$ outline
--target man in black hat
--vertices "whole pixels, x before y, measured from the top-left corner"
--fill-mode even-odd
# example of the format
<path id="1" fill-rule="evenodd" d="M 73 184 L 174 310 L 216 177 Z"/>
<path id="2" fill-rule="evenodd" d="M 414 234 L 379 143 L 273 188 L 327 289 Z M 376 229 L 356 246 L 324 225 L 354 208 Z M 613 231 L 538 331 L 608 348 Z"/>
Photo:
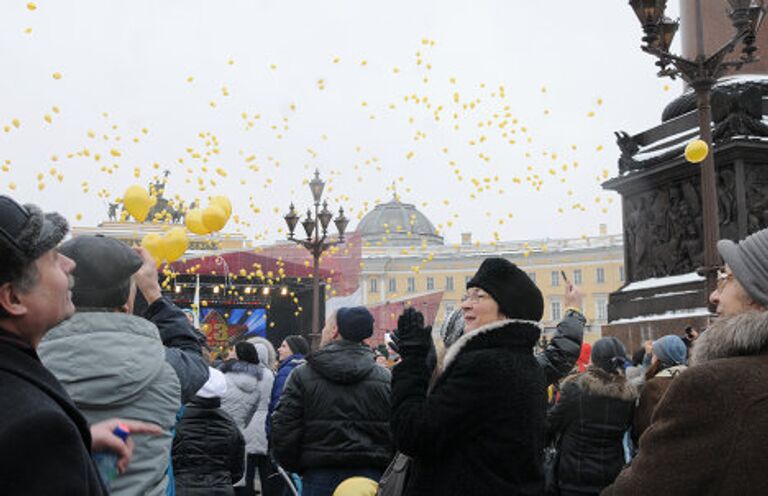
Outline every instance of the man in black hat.
<path id="1" fill-rule="evenodd" d="M 360 475 L 377 481 L 393 456 L 389 425 L 390 405 L 390 372 L 376 364 L 373 352 L 362 341 L 372 336 L 374 318 L 364 306 L 340 309 L 329 317 L 322 332 L 321 349 L 307 356 L 305 364 L 299 366 L 291 373 L 272 419 L 272 438 L 274 454 L 279 464 L 288 470 L 303 475 L 303 495 L 308 496 L 330 496 L 337 485 L 346 478 Z"/>
<path id="2" fill-rule="evenodd" d="M 71 316 L 74 311 L 70 293 L 75 262 L 57 252 L 56 247 L 69 230 L 66 220 L 57 213 L 45 214 L 35 205 L 22 206 L 9 197 L 0 196 L 0 419 L 0 487 L 5 495 L 33 495 L 56 494 L 100 495 L 106 493 L 90 454 L 91 449 L 96 451 L 111 450 L 119 455 L 118 467 L 121 472 L 126 469 L 132 454 L 132 440 L 125 443 L 111 432 L 120 421 L 113 419 L 89 426 L 58 381 L 40 362 L 36 349 L 42 338 L 50 328 Z M 133 433 L 157 433 L 159 428 L 140 422 L 125 422 Z"/>

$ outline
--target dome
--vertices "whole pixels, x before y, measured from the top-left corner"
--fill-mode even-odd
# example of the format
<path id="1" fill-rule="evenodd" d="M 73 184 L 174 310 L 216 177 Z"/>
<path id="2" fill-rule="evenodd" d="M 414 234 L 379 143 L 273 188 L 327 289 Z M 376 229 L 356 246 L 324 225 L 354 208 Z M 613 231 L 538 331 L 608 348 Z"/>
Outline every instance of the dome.
<path id="1" fill-rule="evenodd" d="M 358 224 L 357 229 L 363 240 L 373 243 L 380 242 L 387 245 L 404 246 L 421 244 L 425 239 L 428 245 L 443 245 L 443 238 L 437 234 L 433 225 L 427 217 L 416 209 L 414 205 L 400 202 L 397 198 L 393 198 L 390 202 L 377 205 L 373 210 L 365 215 Z"/>

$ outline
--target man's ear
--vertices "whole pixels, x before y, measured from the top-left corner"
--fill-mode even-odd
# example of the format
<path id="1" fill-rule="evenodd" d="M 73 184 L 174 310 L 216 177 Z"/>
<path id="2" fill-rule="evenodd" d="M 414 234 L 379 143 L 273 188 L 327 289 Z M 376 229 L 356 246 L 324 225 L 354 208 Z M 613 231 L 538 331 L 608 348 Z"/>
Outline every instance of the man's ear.
<path id="1" fill-rule="evenodd" d="M 20 317 L 26 315 L 28 308 L 22 303 L 17 290 L 11 282 L 8 282 L 0 285 L 0 307 L 8 314 L 14 317 Z"/>

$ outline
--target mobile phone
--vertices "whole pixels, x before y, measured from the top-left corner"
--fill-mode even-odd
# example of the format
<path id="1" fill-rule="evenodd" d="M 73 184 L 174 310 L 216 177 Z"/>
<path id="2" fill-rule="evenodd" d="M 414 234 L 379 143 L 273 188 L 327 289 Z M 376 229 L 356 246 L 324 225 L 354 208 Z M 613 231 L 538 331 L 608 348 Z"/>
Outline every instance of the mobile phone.
<path id="1" fill-rule="evenodd" d="M 569 283 L 569 281 L 564 271 L 561 270 L 560 273 L 563 279 L 566 283 Z"/>

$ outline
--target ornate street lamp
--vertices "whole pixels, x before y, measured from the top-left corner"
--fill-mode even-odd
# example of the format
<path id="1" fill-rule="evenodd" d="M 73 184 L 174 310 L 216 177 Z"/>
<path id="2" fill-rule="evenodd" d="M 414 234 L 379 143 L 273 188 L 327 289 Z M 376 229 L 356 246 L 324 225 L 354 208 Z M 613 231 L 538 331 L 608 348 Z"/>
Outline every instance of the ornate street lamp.
<path id="1" fill-rule="evenodd" d="M 659 77 L 681 78 L 692 87 L 697 96 L 700 139 L 708 144 L 710 151 L 702 163 L 701 181 L 703 224 L 704 265 L 699 272 L 706 274 L 707 299 L 716 286 L 716 269 L 719 259 L 716 248 L 719 237 L 719 225 L 715 167 L 712 149 L 712 140 L 710 95 L 715 82 L 729 70 L 738 70 L 744 65 L 757 61 L 755 39 L 766 12 L 763 0 L 728 0 L 730 7 L 728 14 L 736 31 L 725 44 L 709 56 L 705 55 L 701 0 L 695 0 L 697 56 L 692 60 L 669 53 L 669 49 L 678 27 L 678 22 L 664 17 L 667 0 L 630 0 L 629 3 L 637 16 L 644 32 L 642 50 L 658 58 Z M 725 57 L 733 51 L 740 42 L 743 46 L 740 58 L 725 62 Z"/>
<path id="2" fill-rule="evenodd" d="M 295 228 L 300 220 L 293 203 L 290 204 L 289 211 L 284 217 L 288 230 L 288 239 L 306 248 L 313 255 L 313 292 L 312 315 L 312 329 L 310 337 L 313 349 L 318 347 L 320 335 L 320 326 L 319 269 L 320 258 L 325 251 L 333 246 L 344 242 L 344 233 L 349 221 L 344 215 L 343 208 L 339 208 L 339 215 L 334 220 L 332 212 L 328 208 L 327 200 L 322 202 L 322 211 L 320 208 L 325 182 L 320 179 L 319 173 L 316 169 L 314 177 L 309 184 L 314 204 L 314 217 L 311 208 L 307 209 L 306 217 L 301 222 L 306 234 L 306 239 L 295 239 Z M 338 237 L 335 241 L 328 238 L 328 228 L 332 219 L 338 231 Z"/>

